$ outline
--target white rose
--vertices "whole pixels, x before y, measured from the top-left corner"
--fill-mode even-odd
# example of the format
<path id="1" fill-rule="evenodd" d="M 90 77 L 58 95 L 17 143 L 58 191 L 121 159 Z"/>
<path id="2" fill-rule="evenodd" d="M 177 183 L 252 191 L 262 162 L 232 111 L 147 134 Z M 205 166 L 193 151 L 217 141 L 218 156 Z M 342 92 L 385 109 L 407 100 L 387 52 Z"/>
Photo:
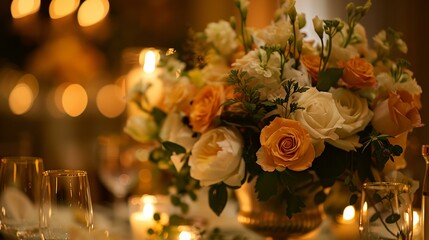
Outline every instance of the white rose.
<path id="1" fill-rule="evenodd" d="M 198 180 L 202 186 L 207 186 L 221 182 L 231 186 L 240 186 L 245 174 L 245 164 L 242 157 L 243 145 L 243 141 L 239 133 L 236 129 L 224 127 L 219 127 L 205 132 L 195 144 L 192 150 L 192 154 L 189 159 L 190 172 L 190 176 Z"/>
<path id="2" fill-rule="evenodd" d="M 341 128 L 337 128 L 336 132 L 340 138 L 336 140 L 327 140 L 330 144 L 346 151 L 356 150 L 356 148 L 362 146 L 359 142 L 359 137 L 355 134 L 357 133 L 365 128 L 371 120 L 373 116 L 373 112 L 369 109 L 367 100 L 358 96 L 354 93 L 349 90 L 343 88 L 339 88 L 335 89 L 331 88 L 330 91 L 332 94 L 339 112 L 344 119 L 345 120 Z"/>
<path id="3" fill-rule="evenodd" d="M 261 99 L 267 99 L 269 95 L 271 95 L 273 91 L 276 92 L 281 88 L 282 88 L 279 80 L 280 78 L 280 55 L 276 52 L 272 53 L 271 55 L 267 55 L 266 51 L 260 48 L 253 50 L 241 58 L 236 60 L 236 62 L 232 64 L 233 68 L 239 69 L 242 71 L 246 71 L 248 75 L 253 77 L 252 84 L 259 84 L 264 87 L 257 89 L 261 94 Z"/>
<path id="4" fill-rule="evenodd" d="M 224 20 L 220 20 L 219 22 L 213 22 L 208 24 L 205 30 L 205 34 L 207 35 L 207 42 L 212 43 L 214 47 L 218 50 L 221 55 L 227 56 L 233 53 L 238 46 L 236 39 L 236 34 L 234 30 L 231 26 L 230 23 Z"/>
<path id="5" fill-rule="evenodd" d="M 322 153 L 324 149 L 324 140 L 336 140 L 340 138 L 336 132 L 338 128 L 341 128 L 345 120 L 344 119 L 339 112 L 331 93 L 327 92 L 319 92 L 316 88 L 311 88 L 301 94 L 298 100 L 298 105 L 304 109 L 295 111 L 291 114 L 292 119 L 299 121 L 308 131 L 312 139 L 312 143 L 316 151 L 316 157 Z"/>
<path id="6" fill-rule="evenodd" d="M 293 31 L 291 23 L 287 19 L 282 18 L 280 20 L 254 32 L 253 36 L 255 43 L 258 47 L 266 45 L 279 45 L 282 49 L 286 47 L 291 36 Z"/>
<path id="7" fill-rule="evenodd" d="M 156 124 L 153 118 L 152 118 L 147 115 L 133 115 L 128 118 L 124 131 L 127 134 L 137 141 L 143 143 L 151 141 L 151 140 L 155 139 L 158 129 Z"/>

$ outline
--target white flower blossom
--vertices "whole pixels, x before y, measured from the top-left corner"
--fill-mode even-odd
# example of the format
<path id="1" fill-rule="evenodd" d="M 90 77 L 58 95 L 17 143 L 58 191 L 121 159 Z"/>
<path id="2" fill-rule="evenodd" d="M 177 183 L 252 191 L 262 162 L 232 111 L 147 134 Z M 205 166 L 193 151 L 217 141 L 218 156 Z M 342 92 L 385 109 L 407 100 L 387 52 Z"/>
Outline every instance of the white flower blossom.
<path id="1" fill-rule="evenodd" d="M 195 144 L 192 150 L 192 154 L 189 159 L 190 172 L 190 176 L 198 180 L 202 186 L 207 186 L 218 183 L 223 182 L 228 185 L 233 186 L 240 186 L 245 174 L 245 164 L 242 157 L 243 145 L 243 141 L 239 132 L 233 128 L 221 127 L 210 130 L 203 134 Z"/>
<path id="2" fill-rule="evenodd" d="M 267 45 L 271 46 L 276 45 L 280 46 L 283 50 L 288 44 L 288 39 L 292 36 L 293 32 L 292 24 L 284 18 L 279 20 L 279 21 L 272 23 L 266 27 L 255 31 L 253 34 L 253 36 L 255 43 L 258 47 L 262 46 Z"/>
<path id="3" fill-rule="evenodd" d="M 212 44 L 222 56 L 228 56 L 234 52 L 238 46 L 236 39 L 236 34 L 234 30 L 231 26 L 230 23 L 224 20 L 220 20 L 219 22 L 213 22 L 208 24 L 205 30 L 205 33 L 207 37 L 207 42 Z"/>
<path id="4" fill-rule="evenodd" d="M 274 91 L 278 91 L 281 87 L 280 78 L 280 56 L 277 51 L 268 56 L 267 52 L 263 49 L 258 48 L 251 51 L 247 54 L 241 58 L 236 60 L 236 62 L 232 64 L 233 68 L 236 68 L 246 72 L 250 76 L 254 78 L 252 83 L 257 84 L 261 84 L 263 87 L 257 90 L 261 93 L 261 99 L 267 99 L 270 94 Z"/>
<path id="5" fill-rule="evenodd" d="M 311 88 L 301 94 L 298 100 L 299 106 L 305 109 L 295 111 L 291 115 L 292 119 L 299 121 L 307 130 L 312 138 L 312 142 L 316 151 L 316 157 L 322 153 L 324 149 L 324 140 L 338 140 L 339 138 L 338 134 L 336 133 L 337 129 L 341 128 L 345 120 L 344 119 L 339 112 L 331 93 L 327 92 L 319 92 L 316 88 Z"/>
<path id="6" fill-rule="evenodd" d="M 337 128 L 336 132 L 340 138 L 336 140 L 327 140 L 330 144 L 346 151 L 356 150 L 356 148 L 361 147 L 357 133 L 365 128 L 371 120 L 373 116 L 373 112 L 369 109 L 367 100 L 358 96 L 354 93 L 349 90 L 343 88 L 339 88 L 335 89 L 331 88 L 330 91 L 334 99 L 338 110 L 341 115 L 345 120 L 341 128 Z"/>

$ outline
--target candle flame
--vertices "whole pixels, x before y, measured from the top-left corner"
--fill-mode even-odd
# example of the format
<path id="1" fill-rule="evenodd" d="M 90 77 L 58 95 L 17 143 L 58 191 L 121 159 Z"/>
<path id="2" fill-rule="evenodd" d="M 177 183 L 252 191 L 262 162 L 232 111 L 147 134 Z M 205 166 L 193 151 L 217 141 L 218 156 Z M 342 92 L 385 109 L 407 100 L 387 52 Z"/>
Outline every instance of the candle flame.
<path id="1" fill-rule="evenodd" d="M 418 225 L 420 221 L 420 217 L 417 211 L 413 211 L 413 226 L 417 226 Z"/>
<path id="2" fill-rule="evenodd" d="M 156 65 L 156 55 L 154 51 L 150 50 L 146 52 L 145 57 L 143 69 L 145 73 L 151 73 L 155 71 Z"/>
<path id="3" fill-rule="evenodd" d="M 191 240 L 192 238 L 192 234 L 190 232 L 186 231 L 182 231 L 179 235 L 179 240 Z"/>
<path id="4" fill-rule="evenodd" d="M 346 207 L 343 212 L 343 220 L 348 221 L 352 220 L 355 216 L 355 210 L 354 206 L 350 205 Z"/>

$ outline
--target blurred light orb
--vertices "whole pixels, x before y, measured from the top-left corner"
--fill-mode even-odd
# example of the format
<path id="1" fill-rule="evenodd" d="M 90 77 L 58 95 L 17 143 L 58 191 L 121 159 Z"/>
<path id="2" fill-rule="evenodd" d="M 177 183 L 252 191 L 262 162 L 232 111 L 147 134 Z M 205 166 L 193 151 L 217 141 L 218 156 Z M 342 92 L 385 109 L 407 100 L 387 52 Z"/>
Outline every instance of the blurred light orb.
<path id="1" fill-rule="evenodd" d="M 88 101 L 88 97 L 86 92 L 85 90 L 81 85 L 77 84 L 72 84 L 68 86 L 67 86 L 64 91 L 62 95 L 62 105 L 65 112 L 67 114 L 72 117 L 76 117 L 82 114 L 85 109 L 86 109 Z"/>
<path id="2" fill-rule="evenodd" d="M 11 4 L 11 13 L 12 17 L 16 19 L 25 17 L 26 16 L 30 15 L 37 12 L 40 8 L 41 1 L 39 0 L 13 0 Z"/>
<path id="3" fill-rule="evenodd" d="M 109 118 L 114 118 L 120 115 L 124 110 L 126 106 L 125 98 L 123 94 L 122 88 L 114 84 L 110 84 L 101 88 L 97 94 L 96 101 L 97 107 L 100 112 L 105 116 Z"/>
<path id="4" fill-rule="evenodd" d="M 58 19 L 66 16 L 71 14 L 71 13 L 75 12 L 79 5 L 80 1 L 78 0 L 52 0 L 49 6 L 49 14 L 52 20 L 53 19 Z"/>
<path id="5" fill-rule="evenodd" d="M 87 27 L 95 24 L 101 21 L 105 18 L 109 11 L 110 6 L 108 1 L 106 0 L 85 0 L 81 5 L 78 11 L 77 18 L 79 25 L 83 27 Z"/>
<path id="6" fill-rule="evenodd" d="M 33 98 L 33 93 L 30 87 L 25 83 L 18 83 L 12 90 L 9 96 L 9 106 L 12 112 L 17 115 L 21 115 L 29 111 L 33 103 L 34 97 Z"/>
<path id="7" fill-rule="evenodd" d="M 24 74 L 19 78 L 18 83 L 25 83 L 30 88 L 32 92 L 33 97 L 32 101 L 33 100 L 38 96 L 39 90 L 39 85 L 38 81 L 34 75 L 30 74 Z"/>

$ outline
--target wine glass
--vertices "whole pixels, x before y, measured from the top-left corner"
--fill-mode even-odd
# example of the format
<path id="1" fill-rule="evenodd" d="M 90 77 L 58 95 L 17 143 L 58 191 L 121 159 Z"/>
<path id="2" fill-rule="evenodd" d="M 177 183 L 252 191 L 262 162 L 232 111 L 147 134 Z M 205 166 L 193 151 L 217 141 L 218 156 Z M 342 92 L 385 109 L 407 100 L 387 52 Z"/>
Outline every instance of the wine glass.
<path id="1" fill-rule="evenodd" d="M 88 236 L 93 228 L 93 211 L 87 172 L 80 170 L 51 170 L 43 172 L 42 179 L 42 185 L 41 198 L 40 213 L 39 217 L 40 231 L 44 240 L 63 239 L 82 239 L 82 236 Z"/>
<path id="2" fill-rule="evenodd" d="M 5 157 L 1 159 L 0 186 L 0 229 L 7 234 L 22 239 L 26 239 L 37 238 L 38 234 L 38 212 L 40 200 L 40 193 L 41 175 L 43 170 L 43 159 L 36 157 Z"/>
<path id="3" fill-rule="evenodd" d="M 97 161 L 98 159 L 97 169 L 99 178 L 103 184 L 113 195 L 115 199 L 114 204 L 114 213 L 116 218 L 120 217 L 121 210 L 127 210 L 125 198 L 130 192 L 134 186 L 138 183 L 139 177 L 140 165 L 138 160 L 136 157 L 136 153 L 137 147 L 130 144 L 130 139 L 124 135 L 116 135 L 112 136 L 102 136 L 98 138 L 98 154 Z"/>
<path id="4" fill-rule="evenodd" d="M 395 239 L 408 240 L 412 238 L 413 222 L 412 201 L 412 197 L 410 193 L 410 186 L 402 183 L 384 182 L 373 182 L 363 184 L 362 199 L 359 222 L 359 228 L 361 239 Z"/>

